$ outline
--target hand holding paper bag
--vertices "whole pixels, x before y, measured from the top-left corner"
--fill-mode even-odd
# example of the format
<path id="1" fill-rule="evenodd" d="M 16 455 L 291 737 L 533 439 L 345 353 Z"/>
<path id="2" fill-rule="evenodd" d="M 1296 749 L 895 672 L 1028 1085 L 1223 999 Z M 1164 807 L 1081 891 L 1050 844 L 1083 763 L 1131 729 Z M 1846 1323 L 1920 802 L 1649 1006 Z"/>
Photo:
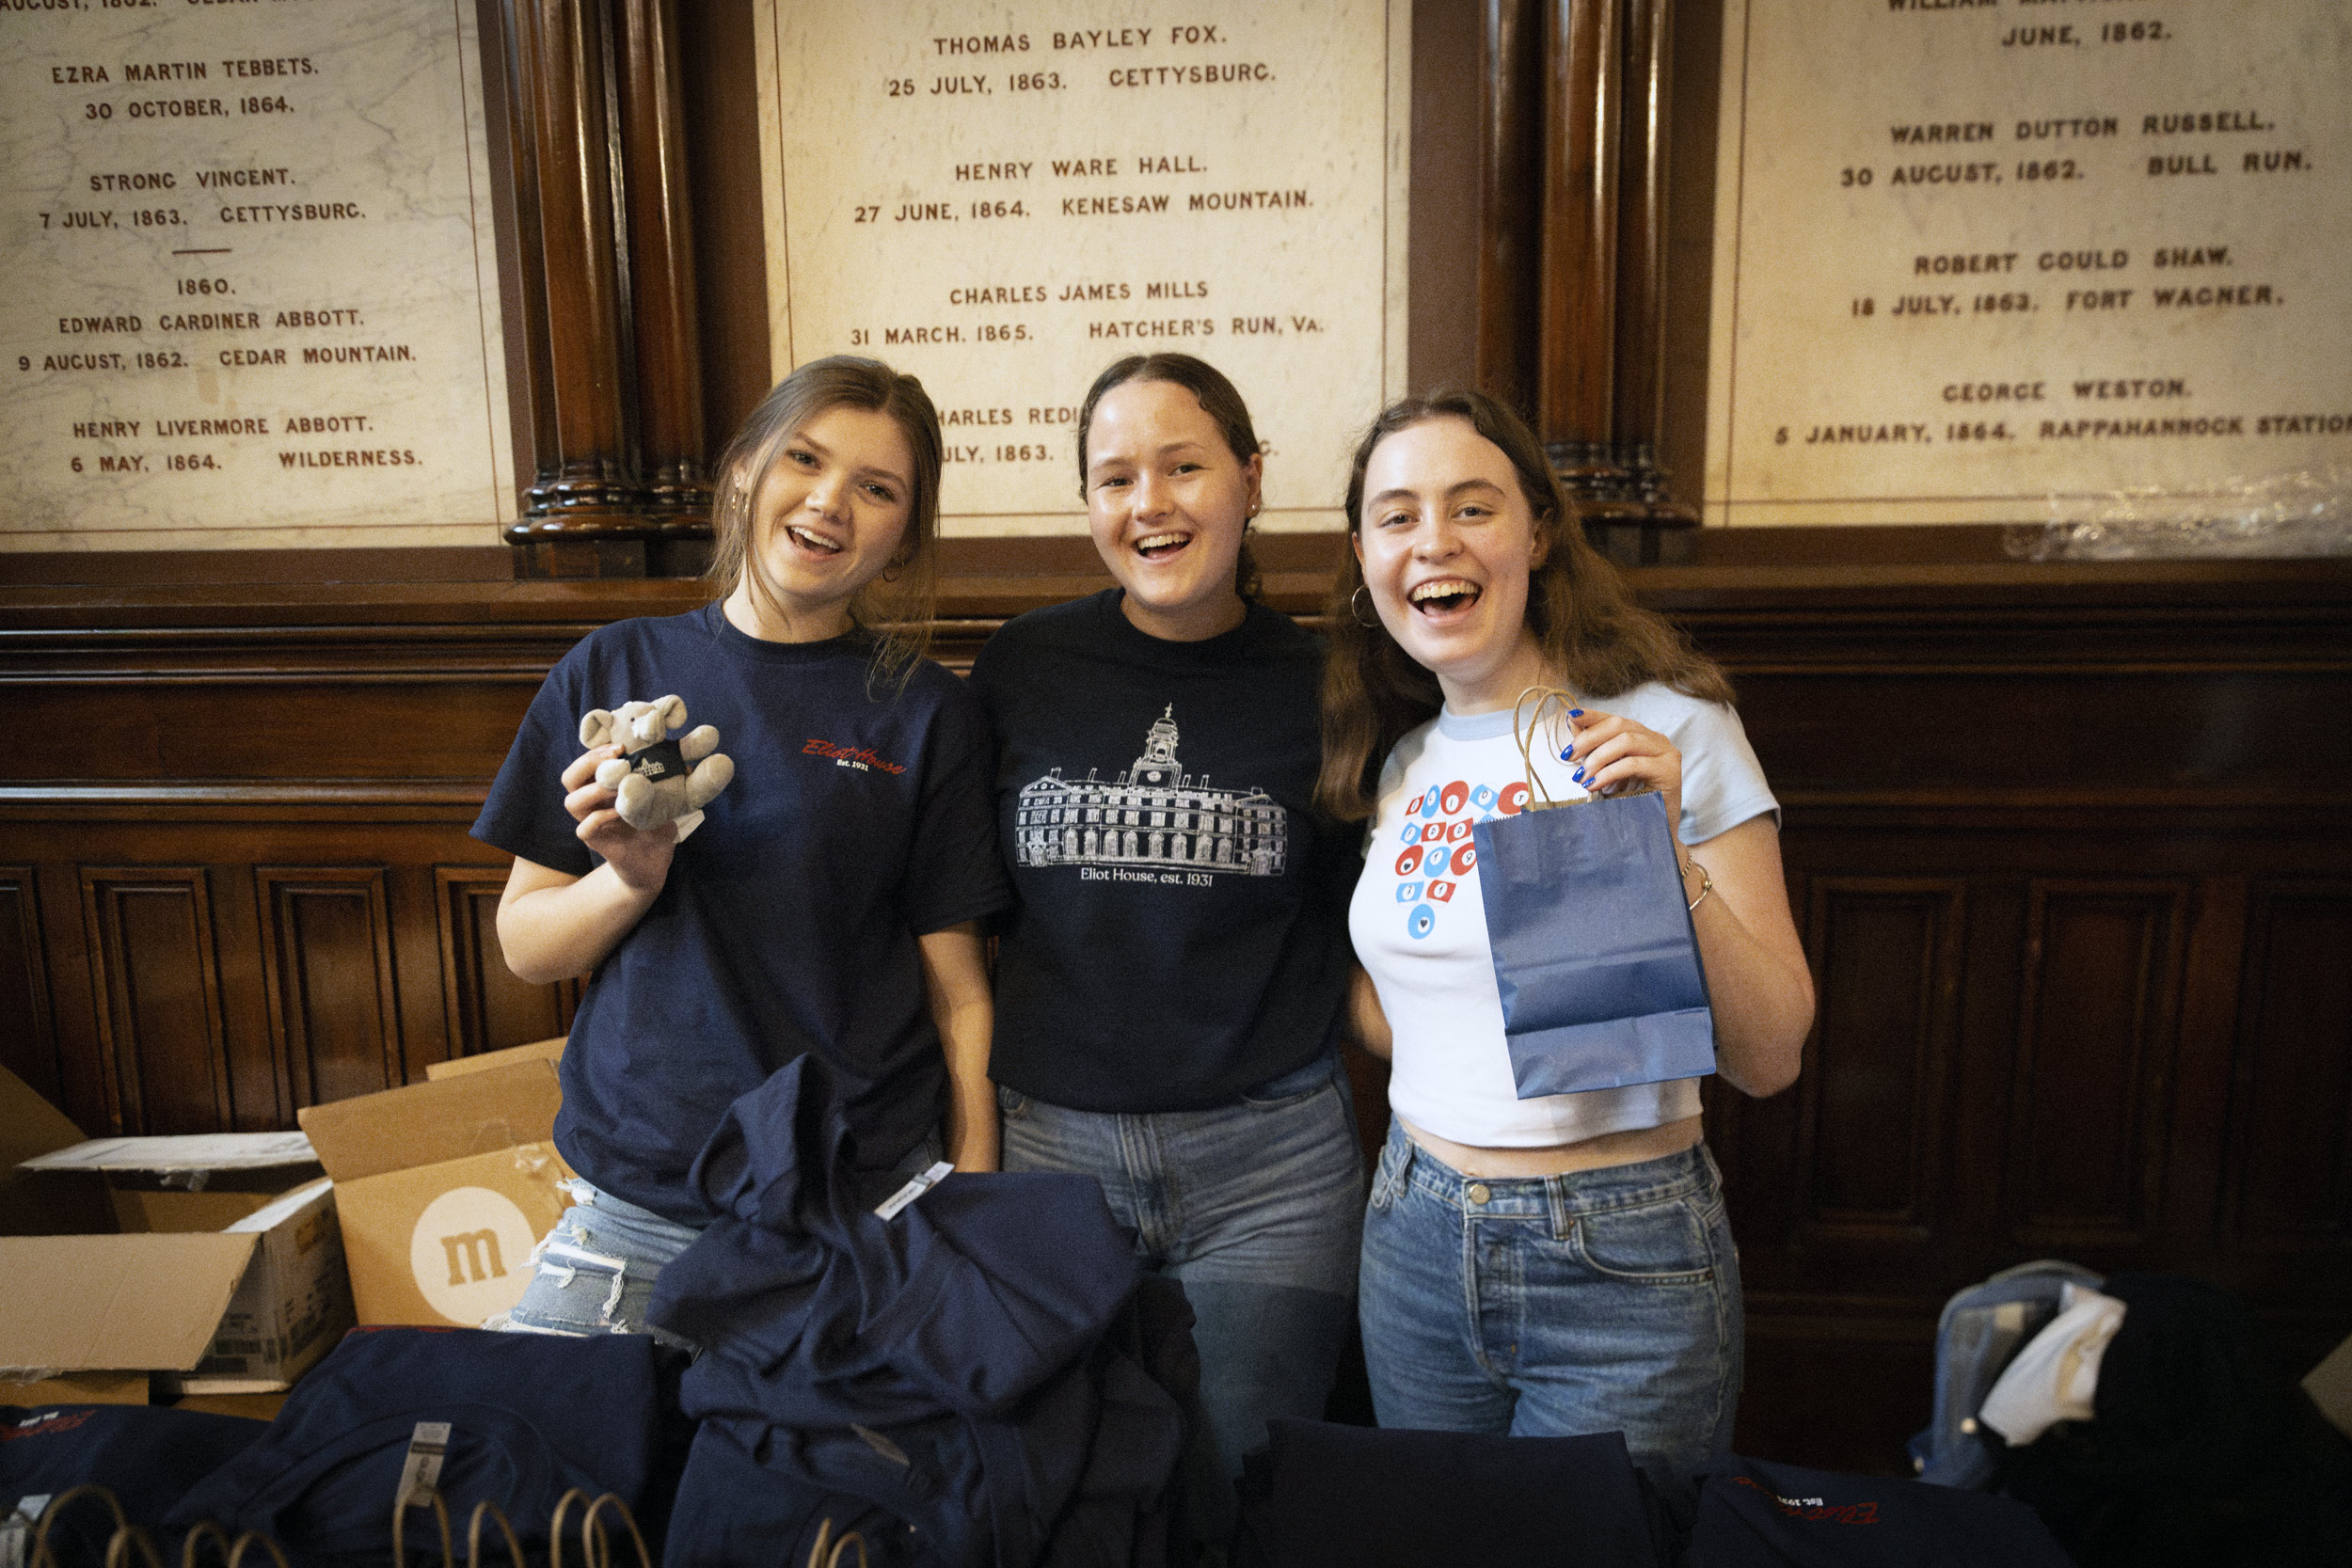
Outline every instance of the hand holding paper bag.
<path id="1" fill-rule="evenodd" d="M 1523 1099 L 1705 1075 L 1715 1070 L 1713 1020 L 1664 798 L 1656 792 L 1552 803 L 1529 762 L 1530 810 L 1474 826 L 1480 885 L 1517 1092 Z M 1524 758 L 1546 706 L 1574 701 L 1563 691 L 1531 689 L 1535 713 L 1523 730 L 1514 718 Z"/>

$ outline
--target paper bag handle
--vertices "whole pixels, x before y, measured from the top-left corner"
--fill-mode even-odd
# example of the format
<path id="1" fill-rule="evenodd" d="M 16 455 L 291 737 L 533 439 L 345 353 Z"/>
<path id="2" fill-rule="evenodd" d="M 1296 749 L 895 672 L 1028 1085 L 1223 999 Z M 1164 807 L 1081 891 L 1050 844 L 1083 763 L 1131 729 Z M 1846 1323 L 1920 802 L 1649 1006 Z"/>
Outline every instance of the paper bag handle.
<path id="1" fill-rule="evenodd" d="M 1553 703 L 1559 703 L 1564 718 L 1580 705 L 1575 693 L 1566 688 L 1539 686 L 1525 688 L 1516 700 L 1513 710 L 1513 736 L 1522 759 L 1524 780 L 1529 792 L 1528 810 L 1538 810 L 1584 803 L 1581 800 L 1556 800 L 1551 798 L 1532 760 L 1533 742 L 1547 707 Z M 1522 728 L 1521 717 L 1531 698 L 1534 699 L 1534 711 Z"/>

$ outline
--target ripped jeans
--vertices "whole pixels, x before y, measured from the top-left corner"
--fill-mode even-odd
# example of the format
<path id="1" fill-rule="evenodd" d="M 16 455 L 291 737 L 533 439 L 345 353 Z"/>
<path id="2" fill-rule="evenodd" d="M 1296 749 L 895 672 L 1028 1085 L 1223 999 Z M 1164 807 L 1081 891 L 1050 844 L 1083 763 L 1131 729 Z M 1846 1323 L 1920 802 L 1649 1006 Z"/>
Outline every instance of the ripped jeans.
<path id="1" fill-rule="evenodd" d="M 646 1309 L 660 1271 L 699 1237 L 701 1231 L 612 1196 L 576 1178 L 563 1184 L 575 1200 L 530 1256 L 535 1270 L 517 1306 L 487 1327 L 580 1337 L 601 1333 L 650 1333 L 670 1339 L 645 1323 Z"/>
<path id="2" fill-rule="evenodd" d="M 534 1272 L 516 1307 L 484 1324 L 487 1328 L 582 1337 L 601 1333 L 645 1333 L 691 1351 L 696 1347 L 646 1323 L 645 1316 L 659 1273 L 700 1236 L 702 1231 L 620 1199 L 576 1177 L 562 1185 L 576 1200 L 529 1257 Z M 943 1139 L 935 1129 L 902 1157 L 891 1174 L 909 1179 L 942 1158 Z"/>

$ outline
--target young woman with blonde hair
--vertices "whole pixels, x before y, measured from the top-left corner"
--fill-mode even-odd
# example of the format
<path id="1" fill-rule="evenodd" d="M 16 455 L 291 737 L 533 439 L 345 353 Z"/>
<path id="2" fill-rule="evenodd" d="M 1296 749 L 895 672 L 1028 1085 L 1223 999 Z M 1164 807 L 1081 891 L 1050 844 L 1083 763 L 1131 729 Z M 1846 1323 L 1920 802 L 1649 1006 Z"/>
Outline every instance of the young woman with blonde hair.
<path id="1" fill-rule="evenodd" d="M 979 923 L 1006 898 L 992 832 L 986 723 L 964 684 L 921 656 L 932 610 L 941 449 L 938 420 L 919 382 L 871 360 L 839 356 L 804 365 L 768 394 L 721 460 L 715 517 L 717 601 L 682 615 L 625 621 L 595 630 L 558 663 L 532 705 L 473 833 L 516 856 L 498 917 L 506 961 L 527 982 L 589 976 L 564 1055 L 557 1146 L 577 1173 L 577 1202 L 544 1243 L 512 1327 L 575 1333 L 640 1329 L 655 1276 L 707 1223 L 687 1171 L 730 1102 L 804 1053 L 831 1068 L 865 1164 L 881 1172 L 921 1167 L 943 1151 L 962 1169 L 995 1168 L 997 1116 L 987 1074 L 991 1009 Z M 581 715 L 675 693 L 693 724 L 713 723 L 736 771 L 690 836 L 628 826 L 593 773 L 618 747 L 579 748 Z"/>

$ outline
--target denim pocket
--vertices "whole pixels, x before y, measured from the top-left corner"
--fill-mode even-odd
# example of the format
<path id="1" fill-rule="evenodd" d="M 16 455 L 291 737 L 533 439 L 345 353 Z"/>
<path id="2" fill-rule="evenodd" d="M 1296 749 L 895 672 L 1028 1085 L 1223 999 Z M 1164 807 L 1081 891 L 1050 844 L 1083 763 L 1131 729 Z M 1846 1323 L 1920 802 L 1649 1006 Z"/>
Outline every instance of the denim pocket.
<path id="1" fill-rule="evenodd" d="M 1708 1282 L 1714 1272 L 1705 1224 L 1689 1199 L 1675 1199 L 1577 1216 L 1575 1227 L 1576 1246 L 1583 1260 L 1598 1273 L 1621 1280 L 1654 1285 L 1692 1285 Z"/>
<path id="2" fill-rule="evenodd" d="M 1250 1087 L 1240 1095 L 1240 1103 L 1261 1110 L 1277 1109 L 1303 1102 L 1334 1083 L 1331 1060 L 1327 1056 L 1319 1056 L 1305 1066 Z"/>
<path id="3" fill-rule="evenodd" d="M 1384 1212 L 1392 1207 L 1401 1194 L 1413 1151 L 1411 1146 L 1401 1137 L 1392 1136 L 1384 1145 L 1375 1166 L 1369 1195 L 1370 1209 Z"/>
<path id="4" fill-rule="evenodd" d="M 998 1108 L 1002 1117 L 1017 1119 L 1026 1116 L 1029 1102 L 1027 1096 L 1004 1085 L 994 1085 Z"/>

